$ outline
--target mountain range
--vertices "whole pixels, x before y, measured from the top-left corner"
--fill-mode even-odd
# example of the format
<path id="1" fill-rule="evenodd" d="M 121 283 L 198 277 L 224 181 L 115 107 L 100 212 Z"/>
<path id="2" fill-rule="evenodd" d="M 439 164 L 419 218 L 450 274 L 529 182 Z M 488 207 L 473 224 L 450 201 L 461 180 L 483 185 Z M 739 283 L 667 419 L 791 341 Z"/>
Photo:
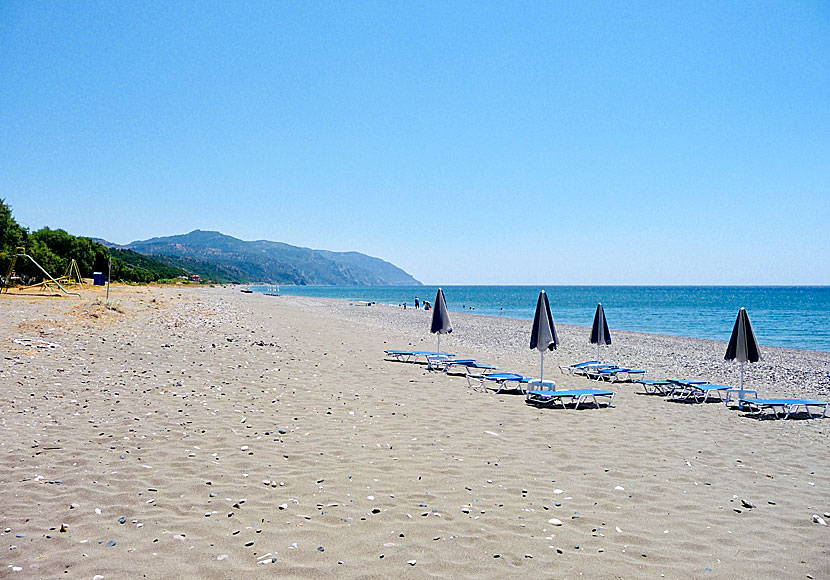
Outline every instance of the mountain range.
<path id="1" fill-rule="evenodd" d="M 115 247 L 134 251 L 154 258 L 173 266 L 182 268 L 218 282 L 287 284 L 304 285 L 332 285 L 391 286 L 422 285 L 414 277 L 389 262 L 357 252 L 337 252 L 299 247 L 267 240 L 245 241 L 214 231 L 195 230 L 187 234 L 153 238 Z"/>

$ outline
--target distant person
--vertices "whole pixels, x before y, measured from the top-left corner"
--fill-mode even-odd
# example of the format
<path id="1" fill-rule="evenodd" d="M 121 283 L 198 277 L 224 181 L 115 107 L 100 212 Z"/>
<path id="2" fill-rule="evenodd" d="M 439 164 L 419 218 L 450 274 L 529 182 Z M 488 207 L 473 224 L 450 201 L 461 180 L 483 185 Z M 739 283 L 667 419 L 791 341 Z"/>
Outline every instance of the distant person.
<path id="1" fill-rule="evenodd" d="M 424 305 L 424 309 L 427 311 L 431 309 L 430 303 L 429 302 L 425 302 Z"/>
<path id="2" fill-rule="evenodd" d="M 415 305 L 415 309 L 419 309 L 420 307 L 419 297 L 415 297 L 414 303 Z"/>
<path id="3" fill-rule="evenodd" d="M 403 304 L 403 309 L 407 309 L 407 304 L 405 301 Z"/>

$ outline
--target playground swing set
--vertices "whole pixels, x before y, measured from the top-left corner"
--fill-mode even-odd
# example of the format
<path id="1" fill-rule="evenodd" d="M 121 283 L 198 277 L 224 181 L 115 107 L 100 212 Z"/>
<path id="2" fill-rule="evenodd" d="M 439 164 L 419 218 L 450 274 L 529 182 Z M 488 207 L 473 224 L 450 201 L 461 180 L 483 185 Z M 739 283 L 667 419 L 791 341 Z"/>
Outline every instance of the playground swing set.
<path id="1" fill-rule="evenodd" d="M 23 258 L 27 259 L 39 269 L 45 277 L 42 282 L 20 288 L 21 292 L 33 290 L 38 290 L 43 292 L 60 290 L 66 295 L 74 295 L 80 297 L 80 293 L 67 290 L 66 286 L 77 287 L 83 286 L 83 281 L 76 260 L 72 258 L 63 276 L 56 278 L 52 277 L 32 256 L 28 255 L 23 247 L 17 247 L 15 252 L 11 257 L 11 261 L 4 280 L 0 293 L 5 292 L 7 293 L 12 281 L 17 276 L 14 276 L 15 269 L 18 259 Z"/>

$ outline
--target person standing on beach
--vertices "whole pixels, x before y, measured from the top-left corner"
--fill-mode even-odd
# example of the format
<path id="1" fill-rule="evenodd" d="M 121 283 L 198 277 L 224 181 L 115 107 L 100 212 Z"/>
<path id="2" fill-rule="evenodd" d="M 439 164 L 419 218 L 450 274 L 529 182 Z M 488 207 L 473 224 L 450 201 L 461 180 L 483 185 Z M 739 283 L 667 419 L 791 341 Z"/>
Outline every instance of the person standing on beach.
<path id="1" fill-rule="evenodd" d="M 416 310 L 419 309 L 420 305 L 418 297 L 416 296 L 414 300 L 415 308 Z"/>

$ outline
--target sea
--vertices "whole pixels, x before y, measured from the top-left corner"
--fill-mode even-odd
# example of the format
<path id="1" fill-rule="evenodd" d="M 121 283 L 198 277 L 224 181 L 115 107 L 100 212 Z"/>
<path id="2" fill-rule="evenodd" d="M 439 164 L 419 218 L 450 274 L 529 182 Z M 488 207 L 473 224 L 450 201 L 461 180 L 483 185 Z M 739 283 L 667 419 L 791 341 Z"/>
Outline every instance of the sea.
<path id="1" fill-rule="evenodd" d="M 830 286 L 504 286 L 442 286 L 449 311 L 532 320 L 540 289 L 546 290 L 555 323 L 590 327 L 598 303 L 602 303 L 612 334 L 614 329 L 724 341 L 728 341 L 739 309 L 745 306 L 760 345 L 830 352 Z M 415 298 L 434 302 L 438 286 L 401 287 L 337 286 L 296 286 L 280 285 L 280 294 L 350 300 L 359 303 L 374 303 L 413 307 Z M 274 291 L 273 286 L 251 286 L 251 290 L 262 292 Z"/>

